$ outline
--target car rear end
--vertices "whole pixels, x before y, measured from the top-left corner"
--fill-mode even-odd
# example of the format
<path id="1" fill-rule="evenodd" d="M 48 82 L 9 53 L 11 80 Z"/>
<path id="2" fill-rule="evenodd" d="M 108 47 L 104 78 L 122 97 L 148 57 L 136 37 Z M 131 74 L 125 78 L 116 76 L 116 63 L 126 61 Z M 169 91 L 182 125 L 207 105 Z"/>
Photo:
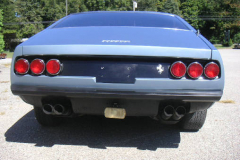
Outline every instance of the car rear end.
<path id="1" fill-rule="evenodd" d="M 157 118 L 166 123 L 176 123 L 180 121 L 185 114 L 189 114 L 209 108 L 213 103 L 221 98 L 223 92 L 224 78 L 224 72 L 221 57 L 218 51 L 203 37 L 196 34 L 192 29 L 179 29 L 148 27 L 131 27 L 127 26 L 115 27 L 110 26 L 94 27 L 76 27 L 72 28 L 58 27 L 50 27 L 16 48 L 13 59 L 11 74 L 11 88 L 13 93 L 20 96 L 24 101 L 35 106 L 37 109 L 41 108 L 45 114 L 55 116 L 65 116 L 89 114 L 98 115 L 104 115 L 108 118 L 125 118 L 125 116 L 149 116 Z M 175 17 L 182 23 L 179 17 Z"/>

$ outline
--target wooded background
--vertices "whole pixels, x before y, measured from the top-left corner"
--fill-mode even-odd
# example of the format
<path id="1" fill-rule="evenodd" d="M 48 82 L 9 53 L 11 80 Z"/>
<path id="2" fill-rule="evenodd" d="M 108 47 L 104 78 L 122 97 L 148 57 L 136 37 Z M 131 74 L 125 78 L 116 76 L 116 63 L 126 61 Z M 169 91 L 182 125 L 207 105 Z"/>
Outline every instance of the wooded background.
<path id="1" fill-rule="evenodd" d="M 240 0 L 138 0 L 138 7 L 135 11 L 154 11 L 171 13 L 179 15 L 189 22 L 195 28 L 200 30 L 201 34 L 211 41 L 213 43 L 229 43 L 228 40 L 233 39 L 234 35 L 240 32 Z M 4 44 L 5 44 L 5 50 L 13 50 L 17 44 L 16 39 L 28 38 L 32 36 L 66 15 L 66 0 L 0 0 L 0 52 L 2 52 Z M 68 0 L 68 14 L 87 11 L 97 11 L 101 10 L 108 11 L 130 11 L 133 9 L 132 4 L 132 0 Z M 230 38 L 226 33 L 230 32 Z"/>

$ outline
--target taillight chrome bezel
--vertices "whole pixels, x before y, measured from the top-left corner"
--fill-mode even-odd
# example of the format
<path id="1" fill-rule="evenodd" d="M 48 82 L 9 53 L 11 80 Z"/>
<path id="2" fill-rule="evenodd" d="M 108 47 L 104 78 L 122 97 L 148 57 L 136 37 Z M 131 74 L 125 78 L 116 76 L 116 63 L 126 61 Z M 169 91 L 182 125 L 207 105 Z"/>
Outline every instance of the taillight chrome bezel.
<path id="1" fill-rule="evenodd" d="M 217 79 L 215 78 L 219 77 L 219 75 L 221 71 L 220 67 L 217 63 L 213 62 L 210 62 L 206 64 L 204 68 L 204 74 L 207 78 L 212 80 L 213 79 Z M 218 66 L 219 67 L 219 71 L 218 75 L 213 78 L 207 76 L 205 72 L 206 68 L 211 64 L 214 64 Z"/>
<path id="2" fill-rule="evenodd" d="M 187 71 L 187 66 L 181 61 L 177 61 L 173 63 L 170 68 L 170 72 L 172 75 L 174 77 L 179 79 L 185 76 Z M 172 68 L 176 63 L 180 63 L 184 65 L 185 67 L 185 71 L 184 75 L 180 77 L 176 76 L 172 73 Z"/>
<path id="3" fill-rule="evenodd" d="M 23 58 L 19 58 L 21 59 L 16 60 L 14 64 L 14 69 L 15 73 L 19 74 L 20 75 L 24 75 L 28 73 L 29 71 L 30 65 L 28 60 Z M 27 62 L 28 66 L 28 68 L 26 72 L 22 73 L 17 72 L 17 70 L 15 68 L 16 63 L 20 60 L 25 60 Z"/>
<path id="4" fill-rule="evenodd" d="M 204 68 L 203 68 L 202 64 L 201 64 L 198 62 L 193 62 L 189 64 L 187 68 L 187 72 L 189 77 L 193 79 L 197 79 L 202 76 L 204 72 Z M 193 65 L 194 64 L 199 64 L 202 68 L 202 72 L 200 76 L 196 77 L 196 78 L 191 76 L 189 73 L 189 71 L 188 71 L 192 64 Z"/>
<path id="5" fill-rule="evenodd" d="M 51 59 L 47 61 L 46 66 L 46 72 L 51 75 L 53 76 L 57 75 L 61 72 L 63 67 L 61 63 L 58 59 Z M 47 64 L 52 60 L 54 60 L 58 62 L 60 66 L 60 67 L 59 71 L 55 74 L 53 74 L 49 73 L 47 69 Z"/>
<path id="6" fill-rule="evenodd" d="M 45 71 L 46 67 L 44 60 L 37 58 L 32 61 L 31 62 L 30 67 L 29 65 L 31 72 L 35 75 L 40 75 Z M 44 67 L 42 72 L 38 74 L 34 73 L 31 69 L 31 65 L 33 61 L 36 61 L 34 60 L 39 60 L 43 63 Z"/>

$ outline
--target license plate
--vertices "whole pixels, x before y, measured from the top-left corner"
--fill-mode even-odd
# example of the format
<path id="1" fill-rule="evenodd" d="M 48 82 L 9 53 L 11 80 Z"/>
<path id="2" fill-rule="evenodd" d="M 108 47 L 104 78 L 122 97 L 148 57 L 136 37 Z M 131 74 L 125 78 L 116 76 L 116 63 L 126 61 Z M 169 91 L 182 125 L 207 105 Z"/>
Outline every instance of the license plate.
<path id="1" fill-rule="evenodd" d="M 123 108 L 106 108 L 104 112 L 105 117 L 108 118 L 120 119 L 124 119 L 126 115 L 126 110 Z"/>

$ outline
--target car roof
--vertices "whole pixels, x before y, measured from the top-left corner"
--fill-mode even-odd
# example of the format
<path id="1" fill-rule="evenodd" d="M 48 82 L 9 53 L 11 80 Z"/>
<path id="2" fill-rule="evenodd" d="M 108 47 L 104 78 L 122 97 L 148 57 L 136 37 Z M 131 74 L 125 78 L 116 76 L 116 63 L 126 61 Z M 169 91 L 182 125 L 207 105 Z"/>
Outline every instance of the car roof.
<path id="1" fill-rule="evenodd" d="M 130 14 L 140 14 L 138 13 L 145 14 L 155 14 L 164 15 L 171 16 L 175 16 L 177 15 L 163 12 L 147 11 L 87 11 L 89 12 L 85 12 L 73 13 L 69 15 L 85 14 L 89 14 L 102 13 L 110 13 L 108 14 L 115 13 Z"/>

